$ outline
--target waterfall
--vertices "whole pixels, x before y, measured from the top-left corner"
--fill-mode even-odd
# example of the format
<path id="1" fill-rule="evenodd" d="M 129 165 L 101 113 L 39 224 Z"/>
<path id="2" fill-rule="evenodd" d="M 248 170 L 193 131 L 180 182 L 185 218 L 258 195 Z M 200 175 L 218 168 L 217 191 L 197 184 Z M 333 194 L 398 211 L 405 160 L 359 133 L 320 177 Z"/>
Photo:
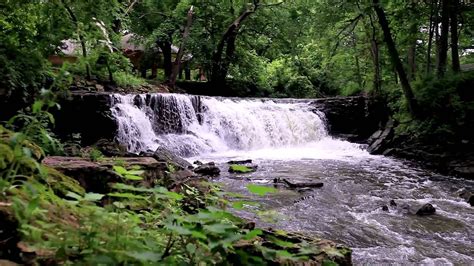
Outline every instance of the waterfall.
<path id="1" fill-rule="evenodd" d="M 113 94 L 111 111 L 118 124 L 117 140 L 128 148 L 129 152 L 154 151 L 157 147 L 162 146 L 173 151 L 182 156 L 188 156 L 233 150 L 254 150 L 268 148 L 302 146 L 306 144 L 318 141 L 328 136 L 323 114 L 310 109 L 309 103 L 301 102 L 288 102 L 265 99 L 241 99 L 197 96 L 178 94 L 155 94 L 125 95 Z"/>

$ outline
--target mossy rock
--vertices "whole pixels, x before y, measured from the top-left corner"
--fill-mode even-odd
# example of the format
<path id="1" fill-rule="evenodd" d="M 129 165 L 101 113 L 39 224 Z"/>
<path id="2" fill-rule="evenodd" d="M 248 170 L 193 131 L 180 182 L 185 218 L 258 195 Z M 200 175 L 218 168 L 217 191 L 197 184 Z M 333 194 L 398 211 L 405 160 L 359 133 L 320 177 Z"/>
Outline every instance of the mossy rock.
<path id="1" fill-rule="evenodd" d="M 255 165 L 249 166 L 245 165 L 231 164 L 228 171 L 231 173 L 247 173 L 254 172 L 257 170 L 257 166 Z"/>
<path id="2" fill-rule="evenodd" d="M 45 181 L 53 190 L 58 196 L 65 196 L 69 192 L 73 192 L 80 195 L 85 195 L 85 190 L 78 181 L 72 178 L 67 176 L 56 170 L 52 168 L 43 166 L 43 168 L 47 173 L 47 177 L 46 175 Z"/>

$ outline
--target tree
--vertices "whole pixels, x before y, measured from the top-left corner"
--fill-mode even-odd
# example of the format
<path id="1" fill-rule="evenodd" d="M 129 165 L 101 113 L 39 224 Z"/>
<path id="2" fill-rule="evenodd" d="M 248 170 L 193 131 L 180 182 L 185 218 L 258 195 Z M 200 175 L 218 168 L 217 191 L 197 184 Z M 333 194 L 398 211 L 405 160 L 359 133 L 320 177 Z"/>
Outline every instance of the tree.
<path id="1" fill-rule="evenodd" d="M 384 40 L 387 46 L 389 54 L 391 58 L 397 72 L 401 85 L 403 91 L 407 102 L 407 106 L 409 111 L 413 116 L 417 116 L 417 103 L 407 76 L 400 58 L 399 54 L 392 36 L 389 24 L 384 11 L 380 4 L 379 0 L 373 0 L 373 6 L 378 18 L 379 23 L 382 29 L 384 36 Z"/>
<path id="2" fill-rule="evenodd" d="M 451 5 L 449 10 L 450 14 L 450 32 L 451 40 L 452 68 L 454 72 L 459 72 L 460 70 L 459 48 L 458 47 L 459 40 L 458 31 L 458 20 L 459 4 L 459 0 L 451 0 Z"/>
<path id="3" fill-rule="evenodd" d="M 450 0 L 441 0 L 441 28 L 439 40 L 438 44 L 437 67 L 437 73 L 438 77 L 443 77 L 446 71 L 447 62 L 448 46 L 449 25 L 450 9 Z"/>
<path id="4" fill-rule="evenodd" d="M 193 15 L 193 10 L 194 8 L 195 7 L 191 6 L 187 14 L 187 21 L 183 34 L 181 44 L 177 53 L 174 63 L 173 62 L 172 72 L 169 79 L 168 84 L 172 87 L 174 87 L 176 82 L 177 77 L 180 71 L 182 58 L 184 54 L 186 42 L 189 36 L 192 23 Z"/>

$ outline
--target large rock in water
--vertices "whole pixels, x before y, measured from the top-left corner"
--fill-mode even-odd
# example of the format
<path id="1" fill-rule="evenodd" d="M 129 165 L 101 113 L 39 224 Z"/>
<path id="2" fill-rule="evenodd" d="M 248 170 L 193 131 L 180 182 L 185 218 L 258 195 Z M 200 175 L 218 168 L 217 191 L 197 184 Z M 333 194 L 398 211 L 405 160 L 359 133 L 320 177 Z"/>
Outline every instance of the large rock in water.
<path id="1" fill-rule="evenodd" d="M 472 206 L 474 206 L 474 193 L 468 191 L 464 191 L 464 192 L 460 194 L 461 199 L 462 198 L 468 203 Z"/>
<path id="2" fill-rule="evenodd" d="M 212 162 L 209 163 L 201 165 L 194 169 L 194 172 L 201 175 L 208 176 L 218 176 L 220 173 L 220 169 Z"/>
<path id="3" fill-rule="evenodd" d="M 428 203 L 428 204 L 423 205 L 416 213 L 417 215 L 422 216 L 430 215 L 435 214 L 436 210 L 433 205 L 432 205 Z"/>

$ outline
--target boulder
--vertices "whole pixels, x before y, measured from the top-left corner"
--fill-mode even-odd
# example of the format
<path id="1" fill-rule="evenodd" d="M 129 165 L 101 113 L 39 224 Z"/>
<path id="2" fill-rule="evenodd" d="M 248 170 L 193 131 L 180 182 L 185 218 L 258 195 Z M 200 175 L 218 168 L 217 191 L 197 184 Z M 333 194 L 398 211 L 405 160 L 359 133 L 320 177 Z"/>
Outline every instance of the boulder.
<path id="1" fill-rule="evenodd" d="M 185 180 L 188 178 L 198 177 L 197 176 L 197 174 L 193 172 L 192 171 L 187 169 L 183 169 L 171 174 L 171 178 L 174 182 L 179 181 Z"/>
<path id="2" fill-rule="evenodd" d="M 395 200 L 392 199 L 390 202 L 390 206 L 392 206 L 396 207 L 397 205 L 395 201 Z"/>
<path id="3" fill-rule="evenodd" d="M 384 205 L 383 207 L 382 205 L 382 211 L 388 212 L 389 210 L 388 206 Z"/>
<path id="4" fill-rule="evenodd" d="M 209 176 L 217 176 L 220 174 L 220 170 L 213 162 L 209 162 L 209 163 L 201 165 L 194 169 L 194 172 L 200 175 Z"/>
<path id="5" fill-rule="evenodd" d="M 228 170 L 229 173 L 249 173 L 257 171 L 258 166 L 256 165 L 249 165 L 235 164 L 231 164 Z"/>
<path id="6" fill-rule="evenodd" d="M 385 127 L 382 132 L 376 131 L 369 139 L 373 139 L 373 142 L 369 143 L 368 152 L 372 154 L 383 154 L 391 142 L 394 135 L 394 122 L 391 118 L 386 124 Z"/>
<path id="7" fill-rule="evenodd" d="M 163 181 L 167 167 L 166 163 L 159 162 L 153 158 L 147 157 L 130 157 L 108 158 L 104 158 L 96 162 L 93 162 L 81 157 L 68 157 L 55 156 L 51 157 L 47 157 L 43 160 L 43 164 L 77 180 L 81 186 L 88 192 L 102 193 L 104 194 L 111 191 L 111 184 L 119 182 L 128 182 L 113 171 L 113 166 L 118 165 L 128 169 L 134 166 L 138 166 L 145 171 L 143 175 L 143 180 L 139 181 L 143 186 L 152 187 L 156 185 L 159 181 Z"/>
<path id="8" fill-rule="evenodd" d="M 100 140 L 96 142 L 93 146 L 97 148 L 103 155 L 113 157 L 113 156 L 124 157 L 129 157 L 135 155 L 133 154 L 128 152 L 126 147 L 120 144 L 110 140 L 106 139 L 100 139 Z"/>
<path id="9" fill-rule="evenodd" d="M 460 194 L 461 199 L 462 198 L 468 203 L 472 206 L 474 206 L 474 193 L 468 191 L 464 191 L 464 192 Z"/>
<path id="10" fill-rule="evenodd" d="M 189 162 L 177 155 L 173 152 L 163 147 L 159 147 L 154 153 L 148 152 L 142 153 L 139 155 L 143 156 L 154 157 L 157 161 L 161 162 L 165 162 L 173 165 L 179 168 L 180 169 L 192 169 L 193 167 Z"/>
<path id="11" fill-rule="evenodd" d="M 423 216 L 435 214 L 436 210 L 434 206 L 428 203 L 428 204 L 423 205 L 416 213 L 416 215 Z"/>

